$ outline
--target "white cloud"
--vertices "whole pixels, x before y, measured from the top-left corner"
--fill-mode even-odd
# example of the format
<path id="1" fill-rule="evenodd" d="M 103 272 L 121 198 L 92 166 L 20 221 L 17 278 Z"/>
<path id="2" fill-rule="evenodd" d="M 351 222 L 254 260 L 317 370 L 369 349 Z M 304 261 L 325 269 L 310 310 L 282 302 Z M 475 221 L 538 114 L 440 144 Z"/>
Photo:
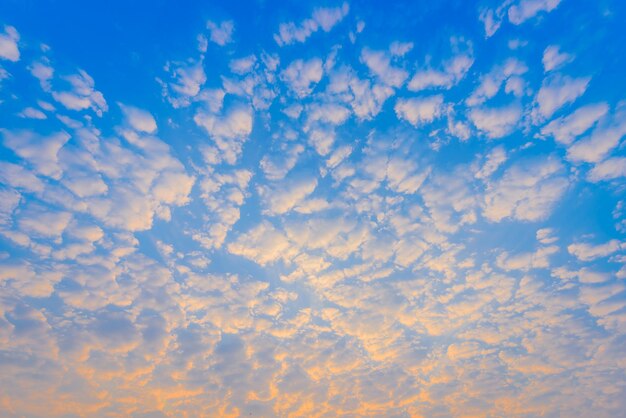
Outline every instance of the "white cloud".
<path id="1" fill-rule="evenodd" d="M 21 166 L 7 162 L 0 162 L 0 179 L 4 184 L 31 192 L 40 192 L 44 190 L 44 183 L 38 177 L 28 170 Z"/>
<path id="2" fill-rule="evenodd" d="M 18 219 L 19 227 L 23 230 L 36 236 L 49 237 L 59 237 L 68 226 L 73 216 L 67 212 L 61 212 L 39 206 L 29 205 L 25 210 L 21 212 Z"/>
<path id="3" fill-rule="evenodd" d="M 409 82 L 407 88 L 412 91 L 419 91 L 431 88 L 440 88 L 449 89 L 458 83 L 466 74 L 472 65 L 474 61 L 473 57 L 467 54 L 460 54 L 445 62 L 442 70 L 430 69 L 419 71 L 415 74 Z"/>
<path id="4" fill-rule="evenodd" d="M 560 4 L 561 0 L 520 0 L 509 8 L 508 13 L 509 21 L 514 24 L 518 25 L 535 16 L 541 12 L 550 12 L 556 8 Z"/>
<path id="5" fill-rule="evenodd" d="M 367 79 L 361 79 L 356 76 L 352 70 L 345 67 L 331 74 L 327 91 L 351 106 L 352 110 L 359 119 L 371 119 L 380 112 L 385 101 L 394 94 L 393 88 L 381 83 L 374 83 Z"/>
<path id="6" fill-rule="evenodd" d="M 502 21 L 503 14 L 490 9 L 485 8 L 480 11 L 479 16 L 479 20 L 483 23 L 486 39 L 494 35 L 501 25 Z"/>
<path id="7" fill-rule="evenodd" d="M 317 103 L 307 107 L 307 119 L 305 127 L 316 122 L 323 122 L 335 125 L 341 125 L 347 120 L 351 113 L 349 109 L 341 105 L 330 103 Z"/>
<path id="8" fill-rule="evenodd" d="M 0 226 L 8 225 L 11 223 L 13 211 L 17 208 L 22 198 L 20 194 L 17 191 L 5 188 L 6 187 L 0 187 Z M 2 179 L 2 168 L 0 165 L 0 179 Z"/>
<path id="9" fill-rule="evenodd" d="M 119 103 L 121 109 L 125 116 L 127 123 L 134 129 L 140 132 L 153 133 L 157 131 L 157 125 L 155 120 L 153 116 L 148 112 L 144 110 L 129 106 Z"/>
<path id="10" fill-rule="evenodd" d="M 487 179 L 506 161 L 508 156 L 504 147 L 502 146 L 498 146 L 491 150 L 486 156 L 486 160 L 480 169 L 477 170 L 474 176 L 479 179 Z"/>
<path id="11" fill-rule="evenodd" d="M 100 175 L 92 173 L 87 174 L 85 173 L 81 173 L 77 170 L 70 173 L 72 174 L 65 173 L 64 177 L 61 182 L 64 185 L 77 196 L 81 198 L 105 194 L 108 190 L 108 186 L 102 179 Z"/>
<path id="12" fill-rule="evenodd" d="M 0 58 L 14 62 L 19 61 L 20 57 L 20 52 L 17 43 L 20 38 L 18 31 L 14 27 L 10 26 L 4 26 L 4 33 L 0 33 Z"/>
<path id="13" fill-rule="evenodd" d="M 63 77 L 71 86 L 71 90 L 61 91 L 53 91 L 52 95 L 55 100 L 60 103 L 68 109 L 78 111 L 90 108 L 99 116 L 100 116 L 109 109 L 102 93 L 96 90 L 94 81 L 84 70 L 79 70 L 77 74 Z"/>
<path id="14" fill-rule="evenodd" d="M 391 64 L 391 58 L 385 51 L 374 51 L 367 48 L 364 48 L 361 53 L 361 60 L 369 69 L 371 73 L 377 77 L 380 81 L 389 86 L 397 88 L 401 87 L 408 77 L 408 73 L 403 69 L 395 67 Z"/>
<path id="15" fill-rule="evenodd" d="M 228 245 L 228 251 L 233 254 L 242 256 L 252 260 L 261 265 L 266 265 L 274 262 L 280 260 L 287 262 L 297 255 L 298 251 L 294 245 L 288 240 L 286 236 L 277 230 L 270 223 L 265 221 L 245 234 L 241 234 L 236 240 Z"/>
<path id="16" fill-rule="evenodd" d="M 547 246 L 545 247 L 541 247 L 533 252 L 513 254 L 509 254 L 505 252 L 501 253 L 498 257 L 496 263 L 499 267 L 506 271 L 517 270 L 527 271 L 533 269 L 549 268 L 550 266 L 549 257 L 559 251 L 559 246 Z"/>
<path id="17" fill-rule="evenodd" d="M 181 171 L 165 171 L 156 179 L 151 191 L 152 195 L 160 204 L 182 206 L 189 202 L 189 196 L 192 187 L 195 181 L 195 178 Z"/>
<path id="18" fill-rule="evenodd" d="M 60 178 L 62 171 L 58 163 L 58 155 L 59 151 L 65 144 L 70 139 L 70 135 L 65 132 L 59 132 L 46 137 L 43 137 L 31 131 L 20 131 L 14 132 L 6 130 L 0 130 L 4 137 L 4 144 L 15 152 L 19 156 L 32 164 L 38 173 L 56 179 Z"/>
<path id="19" fill-rule="evenodd" d="M 590 171 L 588 177 L 590 181 L 597 182 L 605 180 L 612 180 L 617 178 L 626 177 L 626 158 L 622 157 L 613 157 L 615 158 L 610 158 L 595 165 Z"/>
<path id="20" fill-rule="evenodd" d="M 549 72 L 560 68 L 564 65 L 573 61 L 574 60 L 574 56 L 570 54 L 559 51 L 559 46 L 555 45 L 549 45 L 544 51 L 542 61 L 544 68 L 545 72 Z"/>
<path id="21" fill-rule="evenodd" d="M 234 164 L 241 152 L 243 144 L 252 131 L 253 123 L 253 114 L 251 110 L 245 107 L 233 107 L 222 117 L 202 112 L 195 113 L 194 120 L 197 125 L 203 127 L 209 134 L 223 155 L 223 159 L 230 164 Z"/>
<path id="22" fill-rule="evenodd" d="M 550 228 L 542 228 L 538 230 L 537 229 L 536 236 L 537 240 L 541 243 L 545 245 L 553 244 L 554 242 L 558 241 L 558 238 L 553 236 L 554 232 L 555 232 L 554 229 Z"/>
<path id="23" fill-rule="evenodd" d="M 349 10 L 349 4 L 344 2 L 341 7 L 327 8 L 316 8 L 310 18 L 305 19 L 298 24 L 291 22 L 279 24 L 279 32 L 273 36 L 279 46 L 290 45 L 297 42 L 301 43 L 306 41 L 311 35 L 321 29 L 325 32 L 328 32 L 348 14 Z"/>
<path id="24" fill-rule="evenodd" d="M 33 119 L 42 120 L 47 119 L 47 115 L 40 110 L 32 107 L 28 107 L 24 109 L 17 115 L 20 117 L 28 119 Z"/>
<path id="25" fill-rule="evenodd" d="M 349 11 L 349 7 L 348 3 L 344 2 L 341 7 L 331 8 L 318 8 L 314 10 L 313 14 L 313 18 L 320 26 L 325 32 L 328 32 L 347 15 Z"/>
<path id="26" fill-rule="evenodd" d="M 165 66 L 165 70 L 169 72 L 171 81 L 167 83 L 157 79 L 162 86 L 162 95 L 176 108 L 189 106 L 191 102 L 197 98 L 204 99 L 199 96 L 202 86 L 206 83 L 207 77 L 204 68 L 204 61 L 201 59 L 196 62 L 188 63 L 169 63 Z M 218 109 L 213 111 L 219 111 L 223 97 L 223 93 L 220 89 L 221 94 L 214 97 L 207 97 L 207 99 L 213 99 L 212 102 L 217 102 L 218 106 L 212 105 L 212 107 Z"/>
<path id="27" fill-rule="evenodd" d="M 305 61 L 301 59 L 293 60 L 286 69 L 282 71 L 280 77 L 298 97 L 302 98 L 310 94 L 315 86 L 321 79 L 323 75 L 323 68 L 321 59 L 317 58 L 312 58 L 311 60 Z"/>
<path id="28" fill-rule="evenodd" d="M 304 146 L 300 144 L 296 144 L 296 145 L 285 147 L 280 154 L 274 156 L 266 155 L 263 157 L 259 165 L 268 180 L 279 180 L 285 177 L 286 174 L 295 166 L 299 156 L 304 150 Z"/>
<path id="29" fill-rule="evenodd" d="M 231 60 L 229 64 L 229 67 L 233 73 L 240 75 L 246 74 L 252 71 L 257 61 L 256 57 L 253 54 L 248 56 L 237 59 Z"/>
<path id="30" fill-rule="evenodd" d="M 317 181 L 314 177 L 297 181 L 287 182 L 274 186 L 261 186 L 257 189 L 265 207 L 264 212 L 270 215 L 279 215 L 287 213 L 302 203 L 317 187 Z"/>
<path id="31" fill-rule="evenodd" d="M 488 219 L 496 222 L 509 217 L 519 220 L 528 221 L 536 221 L 544 219 L 549 216 L 553 208 L 567 189 L 569 182 L 563 175 L 563 165 L 553 159 L 548 159 L 516 164 L 508 169 L 501 178 L 489 185 L 485 198 L 485 205 L 482 214 Z"/>
<path id="32" fill-rule="evenodd" d="M 207 28 L 210 32 L 210 40 L 216 44 L 222 46 L 232 42 L 232 37 L 234 30 L 234 21 L 225 21 L 218 23 L 211 21 L 207 21 Z"/>
<path id="33" fill-rule="evenodd" d="M 536 97 L 537 111 L 541 117 L 548 118 L 565 105 L 573 102 L 578 98 L 583 95 L 586 90 L 591 79 L 591 77 L 572 78 L 572 77 L 556 74 L 545 79 Z"/>
<path id="34" fill-rule="evenodd" d="M 394 107 L 395 112 L 398 118 L 407 121 L 416 127 L 430 122 L 441 116 L 443 109 L 443 95 L 434 95 L 436 96 L 411 98 L 405 99 L 398 99 Z"/>
<path id="35" fill-rule="evenodd" d="M 41 86 L 44 91 L 51 91 L 51 85 L 50 81 L 53 77 L 54 73 L 54 69 L 46 60 L 42 60 L 33 63 L 29 68 L 32 75 L 39 80 Z"/>
<path id="36" fill-rule="evenodd" d="M 489 138 L 494 139 L 503 137 L 512 133 L 522 115 L 522 110 L 518 104 L 514 103 L 508 106 L 497 108 L 474 108 L 470 110 L 469 117 L 478 130 L 482 132 Z"/>
<path id="37" fill-rule="evenodd" d="M 587 243 L 578 243 L 572 244 L 567 247 L 569 253 L 573 255 L 581 261 L 592 261 L 596 259 L 606 257 L 618 251 L 622 250 L 625 246 L 618 240 L 614 239 L 603 244 L 595 245 Z"/>
<path id="38" fill-rule="evenodd" d="M 403 42 L 395 41 L 391 43 L 389 50 L 392 55 L 398 57 L 402 57 L 412 50 L 414 46 L 413 42 Z"/>
<path id="39" fill-rule="evenodd" d="M 252 176 L 252 172 L 240 169 L 228 174 L 215 173 L 200 180 L 201 197 L 207 209 L 207 222 L 205 228 L 201 231 L 190 231 L 193 239 L 197 241 L 205 248 L 221 248 L 231 228 L 240 218 L 240 207 L 245 201 L 248 185 Z"/>
<path id="40" fill-rule="evenodd" d="M 522 62 L 514 58 L 510 58 L 502 65 L 494 66 L 490 72 L 482 76 L 478 86 L 466 100 L 466 105 L 471 106 L 480 105 L 496 95 L 504 84 L 507 93 L 512 92 L 518 97 L 524 92 L 512 87 L 511 83 L 517 84 L 522 83 L 521 75 L 525 74 L 528 70 L 527 66 Z"/>
<path id="41" fill-rule="evenodd" d="M 613 149 L 618 146 L 623 136 L 626 135 L 626 111 L 622 106 L 617 109 L 612 116 L 602 120 L 588 136 L 577 141 L 568 148 L 567 154 L 567 158 L 572 161 L 579 162 L 589 162 L 598 163 L 608 156 Z"/>
<path id="42" fill-rule="evenodd" d="M 464 168 L 459 167 L 453 173 L 439 174 L 430 177 L 428 182 L 419 189 L 434 225 L 437 230 L 447 233 L 453 233 L 459 230 L 462 226 L 475 223 L 477 219 L 476 212 L 478 205 L 477 197 L 471 188 L 470 179 Z"/>
<path id="43" fill-rule="evenodd" d="M 571 144 L 575 138 L 584 133 L 594 125 L 607 114 L 609 108 L 606 103 L 600 103 L 582 106 L 570 114 L 553 120 L 541 129 L 541 134 L 546 136 L 551 134 L 557 142 L 567 145 Z"/>

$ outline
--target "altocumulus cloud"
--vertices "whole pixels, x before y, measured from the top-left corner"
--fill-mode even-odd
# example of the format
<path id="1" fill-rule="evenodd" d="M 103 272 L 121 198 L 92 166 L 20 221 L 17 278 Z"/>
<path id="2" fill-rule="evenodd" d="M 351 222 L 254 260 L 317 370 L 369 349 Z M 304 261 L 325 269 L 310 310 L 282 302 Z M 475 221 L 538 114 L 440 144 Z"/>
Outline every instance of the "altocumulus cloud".
<path id="1" fill-rule="evenodd" d="M 0 3 L 0 413 L 4 417 L 417 417 L 516 416 L 616 417 L 626 411 L 626 203 L 624 141 L 626 133 L 624 5 L 615 1 L 596 6 L 571 0 L 492 0 L 479 5 L 452 1 L 428 5 L 404 1 L 382 9 L 363 2 L 262 2 L 235 9 L 211 0 L 208 4 L 165 5 L 141 1 L 126 5 L 44 5 L 35 9 L 15 1 Z"/>

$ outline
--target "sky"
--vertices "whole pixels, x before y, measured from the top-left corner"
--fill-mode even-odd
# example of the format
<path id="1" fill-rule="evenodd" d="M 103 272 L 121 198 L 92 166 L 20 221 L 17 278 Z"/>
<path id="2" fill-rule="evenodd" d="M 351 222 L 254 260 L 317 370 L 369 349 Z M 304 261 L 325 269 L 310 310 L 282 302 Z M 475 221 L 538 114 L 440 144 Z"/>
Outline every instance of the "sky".
<path id="1" fill-rule="evenodd" d="M 71 417 L 619 417 L 626 408 L 626 3 L 619 0 L 257 1 L 131 1 L 7 0 L 0 2 L 0 418 Z"/>

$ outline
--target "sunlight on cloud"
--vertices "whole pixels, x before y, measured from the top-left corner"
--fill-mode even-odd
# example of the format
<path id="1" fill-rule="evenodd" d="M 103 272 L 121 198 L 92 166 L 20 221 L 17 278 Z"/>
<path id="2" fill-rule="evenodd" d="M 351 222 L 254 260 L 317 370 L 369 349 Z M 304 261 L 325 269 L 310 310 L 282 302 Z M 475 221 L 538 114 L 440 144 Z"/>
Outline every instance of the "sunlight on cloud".
<path id="1" fill-rule="evenodd" d="M 67 5 L 43 2 L 39 9 L 9 1 L 0 9 L 0 180 L 0 417 L 21 417 L 617 417 L 626 409 L 626 216 L 625 97 L 624 6 L 613 0 L 595 6 L 569 0 L 489 0 L 478 5 L 452 1 L 425 5 L 406 2 L 376 8 L 366 3 L 262 2 L 235 8 L 224 3 L 192 4 Z"/>

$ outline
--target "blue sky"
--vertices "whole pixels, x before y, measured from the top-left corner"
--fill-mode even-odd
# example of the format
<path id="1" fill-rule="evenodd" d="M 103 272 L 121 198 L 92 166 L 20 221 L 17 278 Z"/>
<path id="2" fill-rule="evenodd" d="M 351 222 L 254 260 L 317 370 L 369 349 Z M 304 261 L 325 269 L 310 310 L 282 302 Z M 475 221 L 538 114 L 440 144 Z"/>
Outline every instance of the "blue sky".
<path id="1" fill-rule="evenodd" d="M 88 5 L 67 1 L 9 1 L 0 3 L 0 413 L 7 417 L 322 417 L 619 416 L 626 407 L 626 187 L 626 102 L 625 5 L 618 1 L 535 0 L 406 2 L 278 2 L 112 1 Z"/>

